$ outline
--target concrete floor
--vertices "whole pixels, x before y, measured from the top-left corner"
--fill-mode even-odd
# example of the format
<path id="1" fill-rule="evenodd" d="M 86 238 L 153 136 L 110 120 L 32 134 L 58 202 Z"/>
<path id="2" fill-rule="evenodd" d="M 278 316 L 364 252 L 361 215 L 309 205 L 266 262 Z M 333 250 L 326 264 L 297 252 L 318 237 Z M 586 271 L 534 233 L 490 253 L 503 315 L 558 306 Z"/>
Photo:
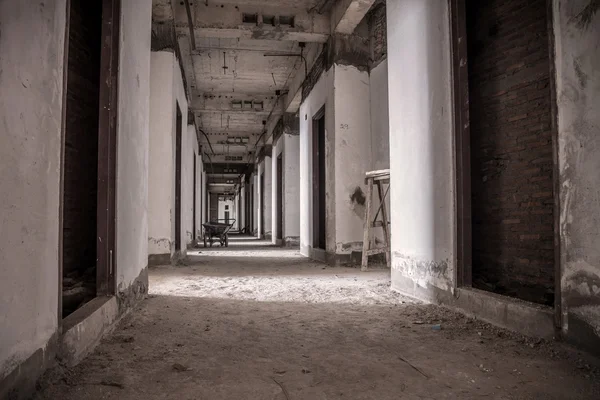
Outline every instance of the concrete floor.
<path id="1" fill-rule="evenodd" d="M 74 369 L 54 371 L 41 386 L 37 399 L 85 400 L 90 399 L 210 399 L 311 399 L 600 399 L 600 372 L 598 360 L 560 344 L 526 339 L 442 308 L 419 304 L 389 290 L 389 270 L 378 269 L 363 273 L 356 269 L 327 267 L 303 259 L 296 250 L 279 249 L 260 241 L 238 237 L 232 239 L 229 249 L 214 248 L 192 252 L 186 266 L 153 268 L 150 272 L 151 293 L 135 312 L 124 318 L 113 335 L 105 339 L 93 354 Z"/>

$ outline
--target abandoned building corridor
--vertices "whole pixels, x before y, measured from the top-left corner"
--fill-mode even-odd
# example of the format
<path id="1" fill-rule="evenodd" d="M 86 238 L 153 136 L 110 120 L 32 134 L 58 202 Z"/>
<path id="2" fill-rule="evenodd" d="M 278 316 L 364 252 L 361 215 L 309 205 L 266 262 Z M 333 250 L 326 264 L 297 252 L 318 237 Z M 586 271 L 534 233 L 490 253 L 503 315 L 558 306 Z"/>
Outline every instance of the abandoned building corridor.
<path id="1" fill-rule="evenodd" d="M 191 250 L 186 265 L 153 267 L 150 271 L 150 295 L 122 320 L 113 334 L 105 338 L 95 351 L 79 365 L 54 377 L 56 383 L 39 393 L 37 399 L 85 400 L 90 399 L 211 399 L 295 399 L 480 399 L 597 399 L 600 392 L 597 371 L 588 359 L 560 345 L 526 339 L 439 307 L 417 303 L 390 290 L 389 269 L 374 269 L 365 273 L 357 269 L 327 266 L 304 259 L 296 249 L 283 249 L 251 237 L 232 237 L 229 248 L 214 247 Z"/>

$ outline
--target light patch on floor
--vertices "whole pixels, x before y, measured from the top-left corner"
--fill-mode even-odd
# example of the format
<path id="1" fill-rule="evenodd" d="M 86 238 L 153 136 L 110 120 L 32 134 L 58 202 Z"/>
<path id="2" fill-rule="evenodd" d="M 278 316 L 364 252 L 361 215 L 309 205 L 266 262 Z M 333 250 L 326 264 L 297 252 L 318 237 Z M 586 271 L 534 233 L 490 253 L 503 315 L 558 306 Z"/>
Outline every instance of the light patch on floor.
<path id="1" fill-rule="evenodd" d="M 296 250 L 281 250 L 264 242 L 239 239 L 227 249 L 216 248 L 191 252 L 187 265 L 158 267 L 150 270 L 150 296 L 123 320 L 114 334 L 104 340 L 94 353 L 74 369 L 53 372 L 44 383 L 36 399 L 90 400 L 95 399 L 259 400 L 400 399 L 600 399 L 600 361 L 559 344 L 527 339 L 442 308 L 412 302 L 389 290 L 389 269 L 380 269 L 363 273 L 358 269 L 332 268 L 301 258 Z"/>

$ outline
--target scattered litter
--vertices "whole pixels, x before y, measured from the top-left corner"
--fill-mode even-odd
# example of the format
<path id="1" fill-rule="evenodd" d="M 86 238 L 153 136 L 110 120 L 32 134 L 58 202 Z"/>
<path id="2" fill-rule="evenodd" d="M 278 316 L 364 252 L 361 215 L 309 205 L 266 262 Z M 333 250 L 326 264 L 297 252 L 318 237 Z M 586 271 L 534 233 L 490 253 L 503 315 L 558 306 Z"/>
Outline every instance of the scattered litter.
<path id="1" fill-rule="evenodd" d="M 413 324 L 420 325 L 424 324 L 424 322 L 419 320 L 417 321 L 413 321 Z"/>
<path id="2" fill-rule="evenodd" d="M 172 365 L 172 367 L 175 371 L 180 372 L 190 371 L 191 370 L 190 368 L 178 363 L 176 363 Z"/>
<path id="3" fill-rule="evenodd" d="M 437 331 L 438 331 L 442 330 L 442 326 L 439 324 L 434 325 L 432 326 L 432 330 Z"/>
<path id="4" fill-rule="evenodd" d="M 308 369 L 306 368 L 303 368 L 302 371 L 302 373 L 307 374 L 312 372 Z"/>
<path id="5" fill-rule="evenodd" d="M 274 370 L 274 374 L 275 373 L 279 375 L 282 375 L 286 373 L 288 371 L 284 370 Z"/>

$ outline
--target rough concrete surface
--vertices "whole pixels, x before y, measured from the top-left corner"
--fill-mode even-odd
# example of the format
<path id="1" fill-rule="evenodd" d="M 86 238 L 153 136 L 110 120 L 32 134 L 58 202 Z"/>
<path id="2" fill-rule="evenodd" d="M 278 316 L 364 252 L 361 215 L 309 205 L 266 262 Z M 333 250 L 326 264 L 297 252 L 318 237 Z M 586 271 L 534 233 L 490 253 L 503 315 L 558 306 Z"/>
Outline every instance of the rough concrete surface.
<path id="1" fill-rule="evenodd" d="M 302 258 L 297 250 L 271 247 L 267 242 L 233 237 L 229 249 L 218 247 L 191 252 L 186 265 L 150 269 L 150 295 L 89 358 L 73 369 L 52 372 L 41 386 L 37 399 L 325 399 L 341 398 L 354 399 L 597 399 L 600 394 L 600 362 L 559 344 L 523 338 L 438 307 L 416 303 L 390 290 L 389 270 L 377 269 L 364 273 L 356 269 L 326 267 Z"/>

